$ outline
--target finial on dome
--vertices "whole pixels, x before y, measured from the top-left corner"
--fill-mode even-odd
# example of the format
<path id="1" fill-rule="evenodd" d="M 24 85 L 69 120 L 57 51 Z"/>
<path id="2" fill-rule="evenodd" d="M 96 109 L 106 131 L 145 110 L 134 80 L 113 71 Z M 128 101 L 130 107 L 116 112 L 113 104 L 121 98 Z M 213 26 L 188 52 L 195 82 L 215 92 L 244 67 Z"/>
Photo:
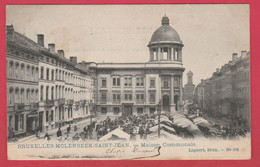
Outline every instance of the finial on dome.
<path id="1" fill-rule="evenodd" d="M 166 15 L 165 13 L 165 15 L 162 19 L 162 25 L 169 25 L 169 19 Z"/>

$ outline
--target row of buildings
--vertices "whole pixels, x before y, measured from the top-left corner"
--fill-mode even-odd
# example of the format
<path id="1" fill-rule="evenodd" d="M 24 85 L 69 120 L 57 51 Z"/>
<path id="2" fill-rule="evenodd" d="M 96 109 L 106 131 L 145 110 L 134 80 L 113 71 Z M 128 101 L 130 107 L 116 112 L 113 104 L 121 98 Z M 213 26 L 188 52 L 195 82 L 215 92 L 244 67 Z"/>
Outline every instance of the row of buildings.
<path id="1" fill-rule="evenodd" d="M 230 61 L 219 69 L 218 67 L 210 78 L 203 80 L 197 85 L 195 93 L 195 101 L 197 101 L 200 108 L 207 112 L 217 116 L 226 116 L 232 119 L 237 119 L 239 118 L 247 122 L 248 125 L 250 125 L 250 63 L 250 52 L 245 51 L 241 51 L 241 55 L 239 57 L 237 53 L 233 53 L 232 57 L 232 61 Z"/>
<path id="2" fill-rule="evenodd" d="M 158 104 L 162 105 L 163 110 L 168 112 L 183 111 L 183 88 L 182 78 L 184 69 L 182 61 L 182 47 L 184 46 L 176 30 L 169 25 L 169 17 L 165 16 L 162 19 L 161 26 L 154 32 L 148 45 L 149 51 L 148 61 L 143 63 L 103 63 L 85 62 L 77 63 L 77 57 L 65 58 L 64 50 L 55 50 L 55 44 L 48 44 L 48 49 L 44 45 L 44 36 L 40 34 L 36 42 L 17 32 L 15 32 L 13 26 L 7 26 L 7 53 L 6 57 L 7 69 L 7 105 L 8 129 L 13 131 L 15 135 L 27 133 L 33 131 L 37 128 L 41 131 L 45 131 L 59 127 L 79 119 L 83 119 L 89 116 L 90 110 L 94 110 L 97 117 L 117 117 L 121 115 L 128 115 L 150 113 L 154 113 Z"/>
<path id="3" fill-rule="evenodd" d="M 64 51 L 59 49 L 56 54 L 55 44 L 48 44 L 48 49 L 44 45 L 44 35 L 40 34 L 38 36 L 37 42 L 35 42 L 23 35 L 15 31 L 12 25 L 6 27 L 6 41 L 7 91 L 7 119 L 9 132 L 13 132 L 12 135 L 21 135 L 32 132 L 37 128 L 41 131 L 45 131 L 59 127 L 76 120 L 84 119 L 90 115 L 90 105 L 94 104 L 95 86 L 94 88 L 95 77 L 88 69 L 88 64 L 84 62 L 77 63 L 77 57 L 70 57 L 70 59 L 65 58 Z"/>

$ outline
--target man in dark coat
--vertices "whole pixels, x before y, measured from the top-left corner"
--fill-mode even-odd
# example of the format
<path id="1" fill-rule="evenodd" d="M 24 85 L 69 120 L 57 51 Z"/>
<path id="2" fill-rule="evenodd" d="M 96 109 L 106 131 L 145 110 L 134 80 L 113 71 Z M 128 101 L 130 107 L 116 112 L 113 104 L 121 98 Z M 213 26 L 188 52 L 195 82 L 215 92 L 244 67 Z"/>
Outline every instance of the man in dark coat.
<path id="1" fill-rule="evenodd" d="M 61 137 L 62 136 L 62 132 L 60 128 L 59 128 L 57 132 L 57 137 Z"/>

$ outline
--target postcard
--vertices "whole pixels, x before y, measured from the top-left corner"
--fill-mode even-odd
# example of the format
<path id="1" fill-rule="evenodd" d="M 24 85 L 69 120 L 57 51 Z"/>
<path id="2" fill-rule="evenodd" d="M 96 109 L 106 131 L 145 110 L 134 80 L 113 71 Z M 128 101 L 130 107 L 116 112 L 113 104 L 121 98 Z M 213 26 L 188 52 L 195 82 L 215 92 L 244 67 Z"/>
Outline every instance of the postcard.
<path id="1" fill-rule="evenodd" d="M 174 4 L 152 5 L 6 5 L 6 46 L 7 122 L 7 148 L 9 160 L 143 160 L 240 159 L 251 159 L 251 113 L 250 80 L 250 11 L 249 4 Z"/>

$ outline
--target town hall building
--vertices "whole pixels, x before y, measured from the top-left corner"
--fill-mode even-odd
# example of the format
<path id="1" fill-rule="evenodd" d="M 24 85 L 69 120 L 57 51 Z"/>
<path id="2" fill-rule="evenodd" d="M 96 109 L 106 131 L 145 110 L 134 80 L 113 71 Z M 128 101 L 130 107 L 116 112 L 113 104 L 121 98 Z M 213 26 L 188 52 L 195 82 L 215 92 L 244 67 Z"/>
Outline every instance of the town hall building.
<path id="1" fill-rule="evenodd" d="M 162 25 L 154 32 L 148 45 L 150 55 L 149 56 L 149 61 L 142 63 L 92 63 L 89 68 L 96 73 L 96 110 L 98 117 L 106 116 L 115 117 L 124 114 L 136 115 L 146 113 L 152 113 L 156 112 L 156 108 L 159 103 L 162 105 L 162 110 L 168 112 L 183 111 L 183 73 L 185 69 L 183 66 L 182 57 L 182 52 L 183 44 L 176 30 L 169 25 L 169 18 L 165 15 L 162 19 Z"/>

